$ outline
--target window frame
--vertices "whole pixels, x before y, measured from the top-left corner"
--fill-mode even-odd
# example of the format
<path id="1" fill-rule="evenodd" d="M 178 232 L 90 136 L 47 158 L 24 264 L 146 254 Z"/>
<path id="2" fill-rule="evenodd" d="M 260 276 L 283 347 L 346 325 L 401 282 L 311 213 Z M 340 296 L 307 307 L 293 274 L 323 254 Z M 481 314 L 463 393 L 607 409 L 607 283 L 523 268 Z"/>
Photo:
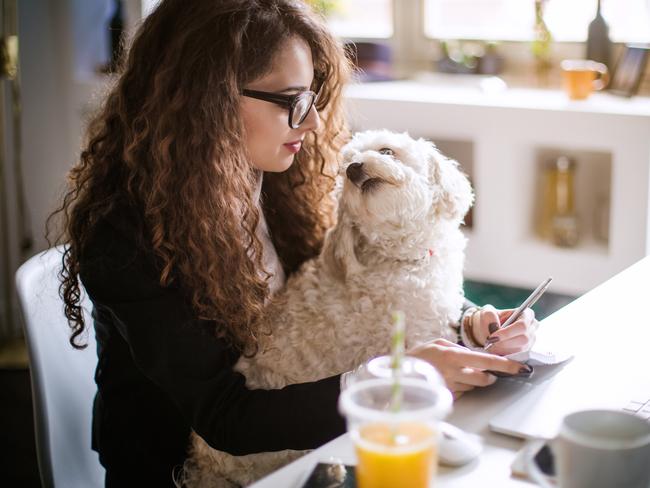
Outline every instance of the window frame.
<path id="1" fill-rule="evenodd" d="M 393 36 L 389 38 L 346 37 L 341 40 L 348 42 L 368 42 L 387 43 L 392 47 L 394 70 L 397 77 L 409 76 L 419 71 L 432 71 L 435 62 L 441 55 L 441 39 L 428 37 L 425 32 L 424 19 L 425 7 L 424 0 L 392 0 L 393 26 Z M 533 57 L 530 53 L 530 41 L 498 41 L 499 53 L 504 57 L 506 65 L 505 74 L 519 75 L 530 72 L 534 63 Z M 565 41 L 553 41 L 552 56 L 556 60 L 584 57 L 586 46 L 585 42 Z M 625 44 L 618 42 L 612 42 L 613 60 L 617 60 Z M 487 42 L 483 39 L 458 39 L 462 42 Z M 411 27 L 417 24 L 417 28 Z"/>
<path id="2" fill-rule="evenodd" d="M 572 36 L 569 39 L 565 38 L 554 42 L 561 43 L 583 43 L 587 41 L 587 28 L 588 24 L 596 13 L 596 4 L 594 0 L 589 0 L 593 7 L 593 13 L 585 13 L 585 20 L 587 20 L 582 36 Z M 504 39 L 500 39 L 492 38 L 488 39 L 473 37 L 449 37 L 444 39 L 457 40 L 469 40 L 493 42 L 522 42 L 524 43 L 532 41 L 532 34 L 530 38 L 518 38 L 512 37 Z M 643 39 L 634 38 L 632 39 L 618 39 L 611 41 L 615 44 L 650 44 L 650 39 L 645 40 Z M 426 9 L 424 5 L 428 0 L 420 0 L 423 6 L 422 13 L 422 28 L 425 33 L 425 36 L 430 39 L 440 39 L 440 38 L 428 36 L 426 33 L 424 13 Z M 546 13 L 552 15 L 553 13 L 558 14 L 557 5 L 552 5 L 556 9 L 552 8 Z M 647 8 L 650 15 L 650 0 L 640 0 L 641 2 L 645 1 L 647 4 Z M 612 27 L 611 20 L 609 24 L 610 30 L 610 38 L 612 35 Z M 616 11 L 618 9 L 612 8 L 610 3 L 609 8 L 609 14 L 612 10 Z M 549 20 L 547 16 L 547 21 L 552 24 L 552 19 Z M 532 0 L 527 0 L 532 7 Z M 604 11 L 606 15 L 608 12 L 607 7 Z M 615 25 L 619 28 L 618 24 Z M 555 0 L 559 3 L 559 0 Z"/>

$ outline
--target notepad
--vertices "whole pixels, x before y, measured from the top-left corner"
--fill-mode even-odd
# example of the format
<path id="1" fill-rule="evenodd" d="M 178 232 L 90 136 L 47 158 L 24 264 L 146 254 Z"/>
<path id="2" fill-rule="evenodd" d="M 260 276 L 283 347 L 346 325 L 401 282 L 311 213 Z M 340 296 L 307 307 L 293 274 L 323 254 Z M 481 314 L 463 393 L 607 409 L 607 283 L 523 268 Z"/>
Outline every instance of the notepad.
<path id="1" fill-rule="evenodd" d="M 533 366 L 548 365 L 558 364 L 566 361 L 572 358 L 573 354 L 562 352 L 554 352 L 546 350 L 537 350 L 533 349 L 531 350 L 518 352 L 505 356 L 506 358 Z"/>

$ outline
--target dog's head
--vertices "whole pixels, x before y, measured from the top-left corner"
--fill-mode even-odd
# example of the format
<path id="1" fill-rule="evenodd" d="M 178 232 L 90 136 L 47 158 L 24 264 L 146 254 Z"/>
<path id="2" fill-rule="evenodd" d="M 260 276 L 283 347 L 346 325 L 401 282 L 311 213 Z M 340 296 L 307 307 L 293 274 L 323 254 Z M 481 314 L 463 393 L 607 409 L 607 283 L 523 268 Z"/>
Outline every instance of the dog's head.
<path id="1" fill-rule="evenodd" d="M 402 237 L 406 229 L 434 225 L 438 222 L 450 222 L 458 225 L 473 203 L 473 193 L 467 177 L 460 171 L 457 163 L 441 154 L 432 143 L 423 139 L 413 139 L 406 133 L 395 133 L 385 130 L 373 130 L 356 134 L 342 150 L 343 160 L 340 171 L 342 182 L 339 201 L 339 222 L 333 232 L 338 233 L 327 240 L 337 249 L 326 249 L 341 269 L 343 276 L 358 264 L 354 258 L 355 241 L 358 237 L 392 233 L 397 237 Z"/>
<path id="2" fill-rule="evenodd" d="M 467 177 L 459 170 L 458 163 L 442 155 L 431 142 L 421 139 L 414 140 L 406 133 L 395 133 L 383 130 L 360 132 L 343 148 L 343 163 L 340 170 L 344 180 L 340 202 L 345 213 L 359 226 L 383 224 L 387 222 L 400 226 L 405 223 L 430 218 L 460 221 L 468 210 L 473 200 L 473 194 Z"/>

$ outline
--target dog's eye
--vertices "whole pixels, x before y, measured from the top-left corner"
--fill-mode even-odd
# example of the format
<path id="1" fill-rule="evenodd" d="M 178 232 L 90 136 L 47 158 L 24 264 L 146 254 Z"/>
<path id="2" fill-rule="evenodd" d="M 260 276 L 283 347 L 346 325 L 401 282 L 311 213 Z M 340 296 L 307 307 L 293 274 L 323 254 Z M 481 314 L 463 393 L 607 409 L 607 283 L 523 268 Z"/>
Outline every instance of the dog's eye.
<path id="1" fill-rule="evenodd" d="M 394 151 L 392 149 L 388 148 L 380 148 L 378 152 L 383 155 L 387 155 L 392 156 L 394 155 Z"/>

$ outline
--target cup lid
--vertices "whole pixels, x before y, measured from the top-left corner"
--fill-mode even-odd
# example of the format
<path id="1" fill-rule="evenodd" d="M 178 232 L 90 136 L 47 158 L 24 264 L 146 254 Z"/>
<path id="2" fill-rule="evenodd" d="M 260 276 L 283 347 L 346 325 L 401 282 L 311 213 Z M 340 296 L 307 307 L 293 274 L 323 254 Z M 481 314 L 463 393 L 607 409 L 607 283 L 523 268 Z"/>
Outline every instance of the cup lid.
<path id="1" fill-rule="evenodd" d="M 418 378 L 405 377 L 400 379 L 400 384 L 403 394 L 402 406 L 399 411 L 392 411 L 390 403 L 394 385 L 394 381 L 390 378 L 378 378 L 356 382 L 343 391 L 339 398 L 339 409 L 344 415 L 369 421 L 387 421 L 391 422 L 416 421 L 427 421 L 443 419 L 451 410 L 452 402 L 451 392 L 443 385 L 433 385 L 425 380 Z"/>
<path id="2" fill-rule="evenodd" d="M 445 384 L 444 380 L 437 370 L 429 363 L 421 359 L 410 356 L 403 357 L 400 374 L 402 378 L 411 378 L 420 379 L 426 381 L 434 388 L 444 388 Z M 351 384 L 372 379 L 392 379 L 393 371 L 391 366 L 392 358 L 387 355 L 376 357 L 364 364 L 354 372 L 348 383 Z"/>

